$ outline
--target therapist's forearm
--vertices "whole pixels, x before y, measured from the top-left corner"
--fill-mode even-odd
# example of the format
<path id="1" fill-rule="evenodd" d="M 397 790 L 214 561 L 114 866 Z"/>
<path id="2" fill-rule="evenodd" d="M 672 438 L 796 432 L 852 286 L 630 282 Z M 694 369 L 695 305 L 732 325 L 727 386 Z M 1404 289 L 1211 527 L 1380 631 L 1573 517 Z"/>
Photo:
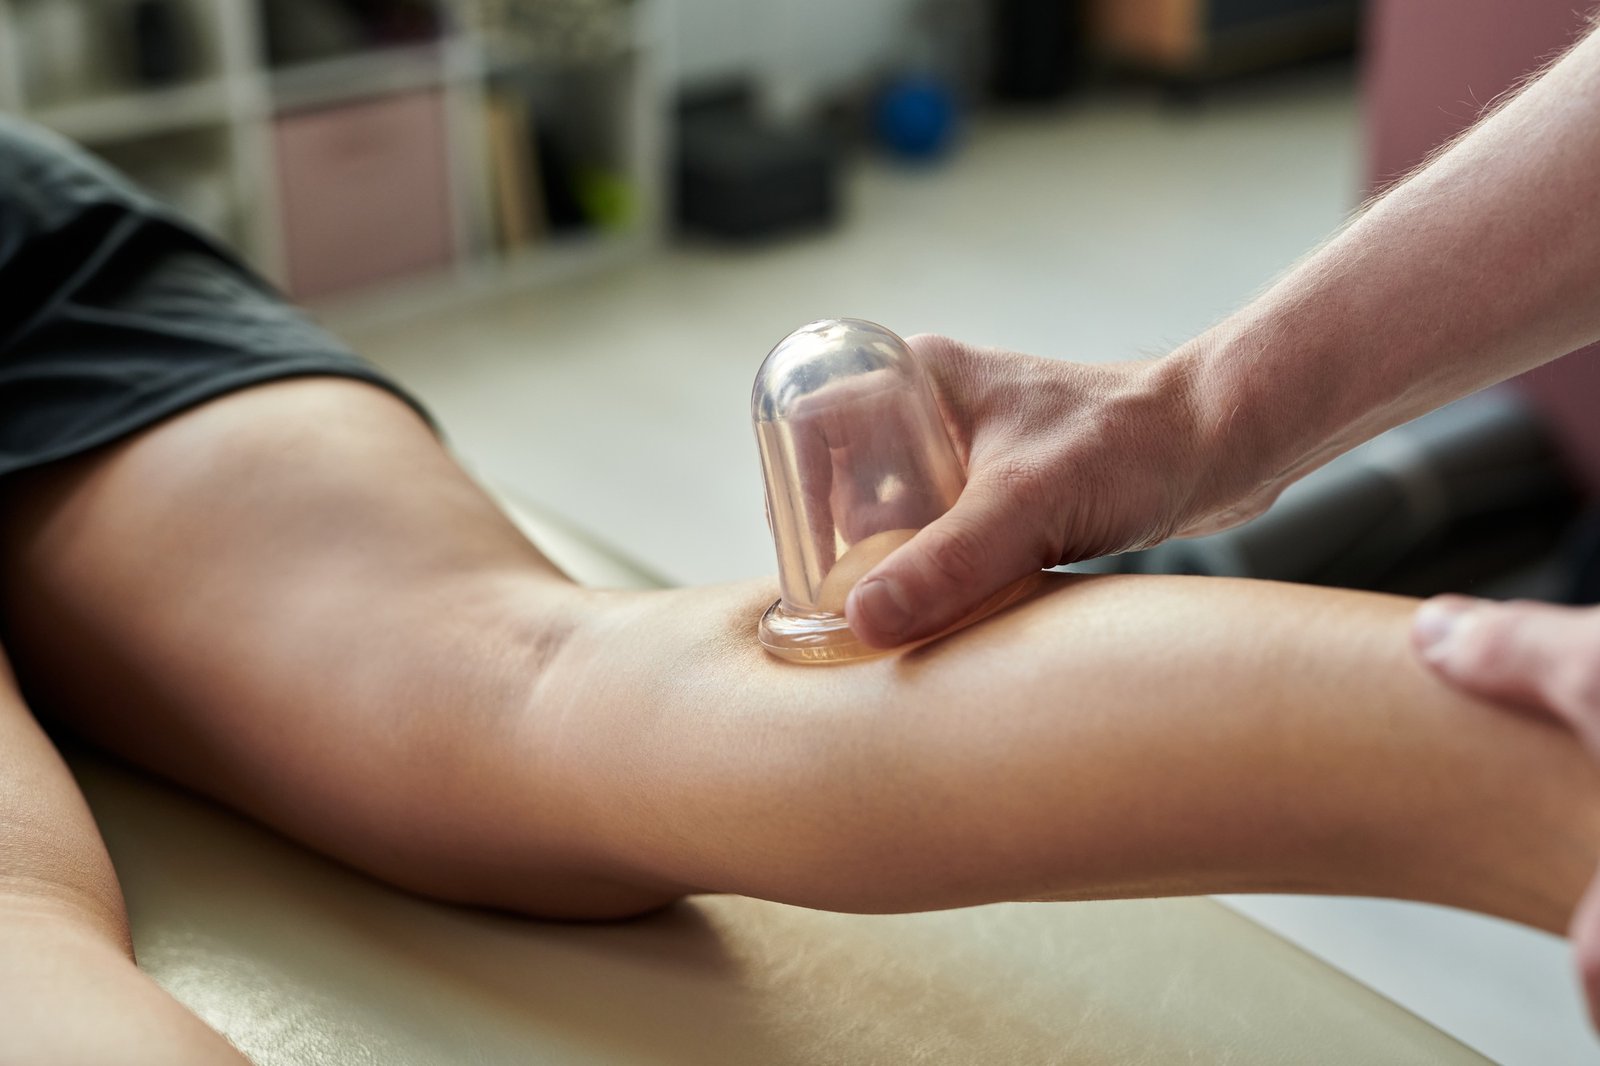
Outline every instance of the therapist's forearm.
<path id="1" fill-rule="evenodd" d="M 1304 472 L 1378 432 L 1461 396 L 1553 359 L 1600 336 L 1600 35 L 1591 34 L 1537 81 L 1426 167 L 1371 206 L 1359 219 L 1243 310 L 1174 354 L 1160 372 L 1179 376 L 1192 389 L 1209 449 L 1221 459 L 1213 467 L 1219 497 L 1233 497 Z"/>

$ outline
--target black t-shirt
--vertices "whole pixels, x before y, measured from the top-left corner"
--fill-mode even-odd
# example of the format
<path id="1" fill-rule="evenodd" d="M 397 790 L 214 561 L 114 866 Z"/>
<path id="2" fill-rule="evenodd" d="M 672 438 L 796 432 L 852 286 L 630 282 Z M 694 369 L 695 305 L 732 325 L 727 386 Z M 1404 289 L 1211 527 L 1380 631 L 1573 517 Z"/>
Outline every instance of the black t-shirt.
<path id="1" fill-rule="evenodd" d="M 293 376 L 330 375 L 363 380 L 387 389 L 422 410 L 412 398 L 288 304 L 226 251 L 102 163 L 47 131 L 0 115 L 0 477 L 104 445 L 196 404 L 247 386 Z"/>

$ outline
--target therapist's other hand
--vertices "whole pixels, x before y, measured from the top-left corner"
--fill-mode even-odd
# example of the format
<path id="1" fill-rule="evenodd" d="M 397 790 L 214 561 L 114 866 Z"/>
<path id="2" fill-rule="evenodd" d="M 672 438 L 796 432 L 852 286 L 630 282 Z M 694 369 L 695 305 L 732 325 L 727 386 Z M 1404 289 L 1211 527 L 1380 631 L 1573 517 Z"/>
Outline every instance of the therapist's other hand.
<path id="1" fill-rule="evenodd" d="M 1524 602 L 1497 603 L 1456 596 L 1442 596 L 1419 607 L 1413 626 L 1413 643 L 1421 657 L 1447 684 L 1490 701 L 1553 715 L 1574 731 L 1589 752 L 1600 759 L 1600 608 L 1575 608 Z M 1593 1019 L 1600 1025 L 1600 880 L 1591 884 L 1573 919 L 1570 934 L 1576 946 L 1579 967 Z"/>
<path id="2" fill-rule="evenodd" d="M 852 629 L 867 644 L 888 648 L 931 636 L 958 622 L 991 595 L 1020 577 L 1054 565 L 1151 546 L 1175 534 L 1209 532 L 1242 522 L 1265 509 L 1277 492 L 1265 491 L 1250 499 L 1232 499 L 1216 491 L 1218 464 L 1205 445 L 1189 384 L 1167 361 L 1104 365 L 1086 365 L 970 346 L 944 337 L 921 334 L 908 340 L 933 379 L 947 425 L 966 468 L 967 483 L 956 504 L 867 574 L 850 593 L 845 610 Z"/>

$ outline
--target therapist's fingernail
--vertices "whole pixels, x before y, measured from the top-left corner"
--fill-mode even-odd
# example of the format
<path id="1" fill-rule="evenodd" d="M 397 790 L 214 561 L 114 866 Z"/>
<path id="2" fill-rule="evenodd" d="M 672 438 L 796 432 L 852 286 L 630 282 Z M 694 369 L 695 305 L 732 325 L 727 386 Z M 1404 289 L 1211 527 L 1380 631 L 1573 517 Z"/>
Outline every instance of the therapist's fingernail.
<path id="1" fill-rule="evenodd" d="M 857 611 L 877 634 L 890 640 L 903 640 L 909 633 L 913 618 L 902 588 L 891 578 L 871 578 L 860 583 L 853 592 Z"/>
<path id="2" fill-rule="evenodd" d="M 1423 604 L 1414 615 L 1412 629 L 1414 642 L 1424 658 L 1436 664 L 1441 664 L 1448 660 L 1460 633 L 1463 620 L 1479 607 L 1480 601 L 1459 597 L 1433 599 Z"/>

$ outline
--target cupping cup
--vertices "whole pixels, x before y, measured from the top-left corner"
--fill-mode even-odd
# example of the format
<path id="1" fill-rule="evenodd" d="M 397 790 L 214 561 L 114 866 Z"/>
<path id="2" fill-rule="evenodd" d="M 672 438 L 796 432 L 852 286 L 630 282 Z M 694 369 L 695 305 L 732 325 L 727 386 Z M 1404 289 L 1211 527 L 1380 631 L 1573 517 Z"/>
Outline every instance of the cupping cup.
<path id="1" fill-rule="evenodd" d="M 786 660 L 809 663 L 843 662 L 882 654 L 853 635 L 844 616 L 845 600 L 854 584 L 887 555 L 953 506 L 964 484 L 964 475 L 926 373 L 905 341 L 883 326 L 857 319 L 823 319 L 794 331 L 775 347 L 759 369 L 752 393 L 752 416 L 764 474 L 768 518 L 777 553 L 781 595 L 760 620 L 759 637 L 766 650 Z M 1006 588 L 981 605 L 962 624 L 994 612 L 1019 597 L 1034 581 L 1033 576 Z"/>

